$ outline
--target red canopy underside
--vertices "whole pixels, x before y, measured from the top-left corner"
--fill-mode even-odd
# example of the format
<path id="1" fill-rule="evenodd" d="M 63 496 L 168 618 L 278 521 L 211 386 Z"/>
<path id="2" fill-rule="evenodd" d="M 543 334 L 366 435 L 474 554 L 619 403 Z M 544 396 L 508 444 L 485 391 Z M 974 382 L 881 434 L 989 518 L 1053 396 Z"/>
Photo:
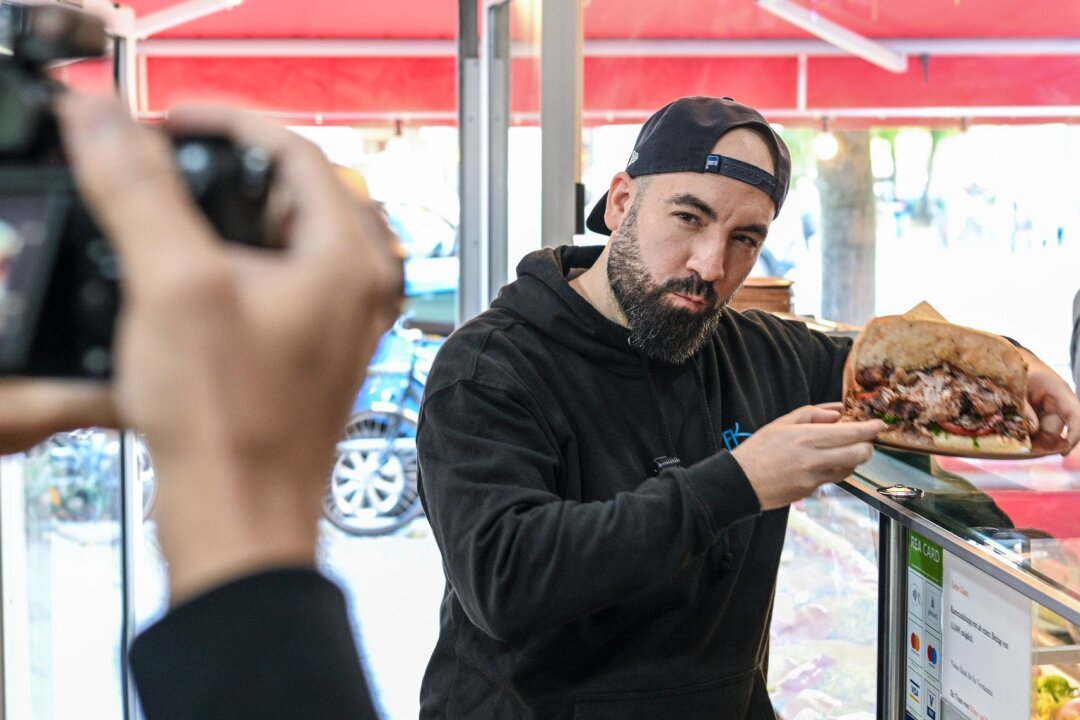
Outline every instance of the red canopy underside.
<path id="1" fill-rule="evenodd" d="M 797 113 L 797 61 L 792 58 L 590 58 L 585 61 L 584 90 L 585 121 L 590 124 L 618 121 L 637 122 L 676 96 L 695 94 L 726 95 L 765 111 L 772 121 L 818 123 L 820 115 L 852 108 L 871 113 L 857 118 L 834 117 L 837 126 L 920 118 L 924 108 L 957 108 L 956 117 L 964 117 L 964 107 L 1080 106 L 1080 58 L 985 58 L 945 57 L 931 60 L 924 76 L 922 64 L 913 63 L 906 74 L 895 75 L 853 58 L 809 58 L 805 113 Z M 318 113 L 324 123 L 350 123 L 399 119 L 410 123 L 453 122 L 456 116 L 456 64 L 452 58 L 160 58 L 148 58 L 144 111 L 159 112 L 185 100 L 215 98 L 238 101 L 266 111 L 297 115 L 297 121 L 312 122 Z M 514 61 L 511 108 L 517 122 L 534 123 L 539 110 L 539 74 L 535 62 Z M 109 87 L 109 68 L 83 64 L 67 67 L 66 78 L 82 86 Z M 1053 110 L 1039 118 L 1055 118 Z"/>
<path id="2" fill-rule="evenodd" d="M 408 0 L 402 4 L 369 0 L 244 0 L 243 4 L 227 12 L 219 12 L 154 36 L 164 38 L 327 38 L 450 39 L 457 37 L 458 7 L 456 0 Z M 869 38 L 983 38 L 1017 37 L 1032 38 L 1076 37 L 1080 22 L 1080 2 L 1049 0 L 795 0 L 824 17 Z M 587 0 L 583 6 L 585 38 L 746 39 L 806 38 L 810 36 L 760 8 L 754 0 Z M 516 37 L 527 36 L 535 23 L 537 0 L 512 0 L 512 29 Z M 127 0 L 140 17 L 177 4 L 179 0 Z"/>
<path id="3" fill-rule="evenodd" d="M 924 62 L 911 56 L 907 73 L 895 75 L 854 57 L 811 56 L 807 60 L 805 98 L 800 104 L 796 57 L 586 57 L 584 79 L 585 123 L 638 122 L 672 98 L 692 94 L 727 95 L 763 110 L 775 122 L 818 124 L 828 115 L 830 127 L 882 124 L 959 122 L 1073 120 L 1080 116 L 1080 56 L 967 56 L 941 55 Z M 417 123 L 456 123 L 456 61 L 451 57 L 173 57 L 153 55 L 142 59 L 140 111 L 152 115 L 190 98 L 224 98 L 292 118 L 296 122 L 355 123 L 397 121 Z M 342 3 L 331 0 L 247 0 L 241 7 L 188 23 L 155 38 L 207 40 L 245 38 L 311 39 L 342 38 L 452 41 L 456 33 L 457 3 L 450 0 L 410 0 L 409 12 L 398 12 L 392 3 Z M 871 38 L 926 38 L 1031 39 L 1080 36 L 1080 4 L 1046 0 L 802 0 L 825 17 Z M 808 35 L 765 12 L 752 0 L 680 0 L 675 4 L 638 0 L 590 0 L 585 9 L 585 32 L 588 39 L 809 39 Z M 536 60 L 514 60 L 512 75 L 512 114 L 516 123 L 537 122 L 540 74 Z M 110 72 L 103 64 L 80 63 L 63 69 L 63 77 L 80 87 L 110 87 Z M 524 38 L 531 13 L 528 0 L 514 0 L 514 34 Z M 174 4 L 177 0 L 133 0 L 139 17 Z"/>

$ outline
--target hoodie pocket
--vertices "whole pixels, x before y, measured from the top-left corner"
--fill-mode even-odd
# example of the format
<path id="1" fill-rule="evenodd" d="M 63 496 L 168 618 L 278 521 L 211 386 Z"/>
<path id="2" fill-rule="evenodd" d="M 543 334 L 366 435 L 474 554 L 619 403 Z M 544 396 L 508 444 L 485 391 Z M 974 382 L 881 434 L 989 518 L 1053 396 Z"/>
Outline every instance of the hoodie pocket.
<path id="1" fill-rule="evenodd" d="M 573 720 L 759 720 L 772 719 L 771 708 L 759 669 L 755 668 L 749 671 L 711 682 L 660 690 L 586 694 L 579 696 L 575 705 Z M 762 707 L 762 695 L 766 699 Z"/>

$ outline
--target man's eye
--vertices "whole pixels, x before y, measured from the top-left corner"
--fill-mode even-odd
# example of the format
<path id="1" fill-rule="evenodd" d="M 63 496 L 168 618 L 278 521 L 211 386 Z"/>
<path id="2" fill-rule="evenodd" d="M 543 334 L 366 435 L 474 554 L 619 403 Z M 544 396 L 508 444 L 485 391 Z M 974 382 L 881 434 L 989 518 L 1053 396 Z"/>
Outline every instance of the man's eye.
<path id="1" fill-rule="evenodd" d="M 756 248 L 762 243 L 756 237 L 740 234 L 733 237 L 738 242 L 745 244 L 752 248 Z"/>
<path id="2" fill-rule="evenodd" d="M 695 225 L 699 224 L 699 220 L 695 215 L 688 213 L 683 212 L 675 213 L 675 217 L 684 223 L 689 224 Z"/>

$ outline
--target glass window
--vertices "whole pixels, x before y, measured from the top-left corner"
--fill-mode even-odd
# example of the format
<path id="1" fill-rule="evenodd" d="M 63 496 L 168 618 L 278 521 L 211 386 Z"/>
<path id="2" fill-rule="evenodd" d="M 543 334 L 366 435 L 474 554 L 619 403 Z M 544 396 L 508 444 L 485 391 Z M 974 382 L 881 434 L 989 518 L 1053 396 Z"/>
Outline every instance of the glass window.
<path id="1" fill-rule="evenodd" d="M 121 719 L 123 711 L 120 672 L 121 642 L 121 560 L 120 547 L 119 436 L 116 432 L 89 430 L 54 436 L 28 453 L 0 459 L 0 526 L 3 530 L 3 602 L 4 700 L 6 717 L 43 720 L 84 717 Z"/>

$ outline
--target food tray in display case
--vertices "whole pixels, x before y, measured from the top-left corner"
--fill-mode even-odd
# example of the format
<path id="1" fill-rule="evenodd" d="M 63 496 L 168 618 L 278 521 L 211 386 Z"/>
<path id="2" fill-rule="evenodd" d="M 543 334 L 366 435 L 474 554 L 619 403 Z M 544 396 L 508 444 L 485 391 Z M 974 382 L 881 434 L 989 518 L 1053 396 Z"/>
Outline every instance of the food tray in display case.
<path id="1" fill-rule="evenodd" d="M 773 614 L 768 684 L 774 706 L 781 720 L 819 720 L 842 717 L 846 720 L 873 720 L 876 703 L 876 622 L 877 604 L 876 519 L 862 503 L 833 487 L 791 507 Z"/>

